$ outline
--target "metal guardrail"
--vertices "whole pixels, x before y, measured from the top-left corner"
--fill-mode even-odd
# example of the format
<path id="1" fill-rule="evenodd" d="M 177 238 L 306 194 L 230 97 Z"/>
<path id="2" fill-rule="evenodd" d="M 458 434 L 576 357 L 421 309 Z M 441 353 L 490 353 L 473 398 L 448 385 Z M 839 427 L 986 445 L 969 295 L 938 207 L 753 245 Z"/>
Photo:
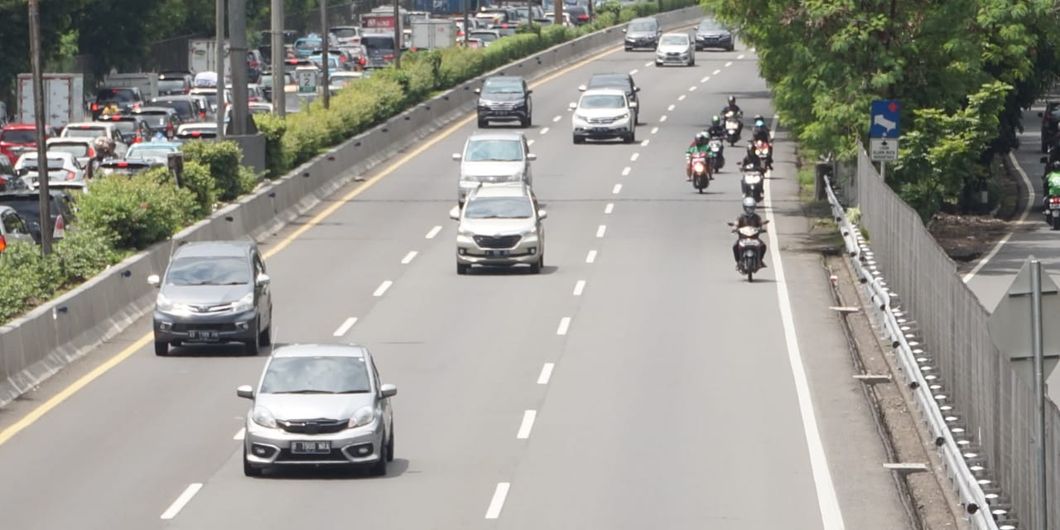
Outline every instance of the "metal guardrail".
<path id="1" fill-rule="evenodd" d="M 958 420 L 955 415 L 944 415 L 939 403 L 939 395 L 933 393 L 939 386 L 932 382 L 938 377 L 921 369 L 921 363 L 928 360 L 915 341 L 911 342 L 908 321 L 900 309 L 892 303 L 897 295 L 888 288 L 881 272 L 877 269 L 872 251 L 856 226 L 850 222 L 832 187 L 831 179 L 825 176 L 825 189 L 832 213 L 842 235 L 847 253 L 854 270 L 872 301 L 877 320 L 884 324 L 906 379 L 906 383 L 911 390 L 961 504 L 972 527 L 978 530 L 1013 530 L 1018 527 L 1009 522 L 999 526 L 991 509 L 990 500 L 997 499 L 997 494 L 987 494 L 966 460 L 975 458 L 975 454 L 959 442 L 949 423 Z"/>

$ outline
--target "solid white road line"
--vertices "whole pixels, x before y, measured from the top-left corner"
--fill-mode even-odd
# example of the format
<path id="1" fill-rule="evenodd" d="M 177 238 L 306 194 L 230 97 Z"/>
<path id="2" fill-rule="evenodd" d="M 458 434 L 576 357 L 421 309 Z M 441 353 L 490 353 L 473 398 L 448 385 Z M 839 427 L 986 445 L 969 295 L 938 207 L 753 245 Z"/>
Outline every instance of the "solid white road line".
<path id="1" fill-rule="evenodd" d="M 665 122 L 667 120 L 667 116 L 666 115 L 662 115 L 659 120 L 661 122 Z"/>
<path id="2" fill-rule="evenodd" d="M 203 484 L 201 483 L 191 483 L 169 507 L 166 511 L 161 514 L 160 519 L 165 520 L 172 520 L 183 509 L 198 492 L 202 488 Z"/>
<path id="3" fill-rule="evenodd" d="M 406 264 L 406 265 L 412 262 L 418 254 L 418 252 L 416 251 L 409 251 L 401 261 L 402 264 Z"/>
<path id="4" fill-rule="evenodd" d="M 597 251 L 595 250 L 590 250 L 587 254 L 586 259 L 586 263 L 594 263 L 597 256 Z"/>
<path id="5" fill-rule="evenodd" d="M 1022 225 L 1033 207 L 1034 201 L 1034 189 L 1032 183 L 1024 170 L 1019 163 L 1014 154 L 1009 152 L 1010 160 L 1022 179 L 1027 190 L 1027 197 L 1025 206 L 1016 224 Z M 1000 240 L 995 245 L 988 254 L 977 263 L 972 270 L 962 277 L 962 282 L 967 283 L 974 278 L 976 274 L 992 260 L 1009 240 L 1013 232 L 1009 232 Z"/>
<path id="6" fill-rule="evenodd" d="M 558 325 L 557 329 L 556 334 L 562 336 L 566 335 L 569 329 L 571 321 L 571 317 L 562 317 Z"/>
<path id="7" fill-rule="evenodd" d="M 737 60 L 741 60 L 744 59 L 745 55 L 743 54 L 741 54 L 737 56 Z"/>
<path id="8" fill-rule="evenodd" d="M 733 63 L 734 62 L 730 61 L 728 62 L 723 66 L 727 67 L 730 67 Z"/>
<path id="9" fill-rule="evenodd" d="M 622 176 L 627 176 L 629 175 L 631 171 L 631 167 L 627 166 L 625 167 L 624 167 L 621 173 Z"/>
<path id="10" fill-rule="evenodd" d="M 536 411 L 532 410 L 525 410 L 521 423 L 517 432 L 517 439 L 528 439 L 530 436 L 534 422 L 536 418 Z"/>
<path id="11" fill-rule="evenodd" d="M 687 95 L 686 94 L 682 94 L 678 96 L 678 101 L 683 101 L 686 99 Z"/>
<path id="12" fill-rule="evenodd" d="M 537 384 L 542 385 L 547 385 L 549 382 L 554 369 L 554 363 L 545 363 L 543 366 L 539 376 L 537 380 Z"/>
<path id="13" fill-rule="evenodd" d="M 667 110 L 669 111 L 673 111 L 676 107 L 676 105 L 674 104 L 672 104 L 668 106 Z"/>
<path id="14" fill-rule="evenodd" d="M 586 280 L 578 280 L 575 285 L 573 291 L 573 296 L 582 296 L 583 292 L 586 285 Z"/>
<path id="15" fill-rule="evenodd" d="M 635 75 L 640 70 L 636 69 L 631 69 L 629 73 L 631 75 Z"/>
<path id="16" fill-rule="evenodd" d="M 597 230 L 596 233 L 596 237 L 599 238 L 603 238 L 606 232 L 606 225 L 599 225 Z"/>
<path id="17" fill-rule="evenodd" d="M 336 330 L 333 334 L 333 336 L 338 337 L 342 337 L 355 325 L 358 320 L 356 317 L 350 317 L 345 320 Z"/>
<path id="18" fill-rule="evenodd" d="M 653 134 L 653 135 L 658 133 L 659 129 L 659 127 L 653 127 L 650 133 Z"/>
<path id="19" fill-rule="evenodd" d="M 697 86 L 695 85 L 689 87 L 688 91 L 695 91 L 697 88 Z"/>
<path id="20" fill-rule="evenodd" d="M 719 69 L 715 69 L 717 70 L 713 71 L 712 75 L 717 75 L 722 71 Z"/>
<path id="21" fill-rule="evenodd" d="M 702 78 L 701 77 L 700 83 L 704 83 L 710 80 L 710 76 L 706 76 Z"/>
<path id="22" fill-rule="evenodd" d="M 433 239 L 442 230 L 442 226 L 438 225 L 436 226 L 435 226 L 426 234 L 425 238 L 428 239 Z"/>
<path id="23" fill-rule="evenodd" d="M 774 229 L 767 231 L 778 296 L 778 304 L 791 368 L 811 464 L 823 526 L 827 530 L 843 530 L 845 526 L 823 446 L 814 410 L 814 406 L 794 324 L 792 306 L 787 287 L 777 234 L 777 226 L 771 202 L 770 180 L 766 180 L 764 186 L 765 195 L 764 204 L 767 218 Z M 773 128 L 776 124 L 777 117 L 773 117 Z"/>
<path id="24" fill-rule="evenodd" d="M 622 184 L 619 183 L 614 185 L 612 190 L 612 194 L 618 194 L 620 193 L 622 188 Z"/>
<path id="25" fill-rule="evenodd" d="M 558 115 L 553 118 L 553 122 L 557 122 L 561 120 L 562 116 L 561 116 Z"/>
<path id="26" fill-rule="evenodd" d="M 613 212 L 614 208 L 614 204 L 613 203 L 609 203 L 605 206 L 604 213 L 609 215 Z"/>
<path id="27" fill-rule="evenodd" d="M 245 436 L 245 428 L 242 428 L 233 436 L 233 440 L 244 440 Z"/>
<path id="28" fill-rule="evenodd" d="M 497 484 L 496 488 L 485 515 L 485 519 L 497 519 L 500 514 L 510 487 L 510 483 L 502 482 Z"/>
<path id="29" fill-rule="evenodd" d="M 645 147 L 649 145 L 650 141 L 650 139 L 646 139 L 642 141 L 640 145 L 643 147 Z"/>
<path id="30" fill-rule="evenodd" d="M 549 127 L 545 127 L 541 129 L 540 133 L 541 135 L 548 134 L 546 133 L 550 131 Z"/>
<path id="31" fill-rule="evenodd" d="M 639 156 L 639 152 L 636 152 L 632 154 L 630 158 L 630 161 L 634 161 L 638 160 Z"/>
<path id="32" fill-rule="evenodd" d="M 388 280 L 382 282 L 378 288 L 373 292 L 373 297 L 380 297 L 392 286 L 393 282 Z"/>

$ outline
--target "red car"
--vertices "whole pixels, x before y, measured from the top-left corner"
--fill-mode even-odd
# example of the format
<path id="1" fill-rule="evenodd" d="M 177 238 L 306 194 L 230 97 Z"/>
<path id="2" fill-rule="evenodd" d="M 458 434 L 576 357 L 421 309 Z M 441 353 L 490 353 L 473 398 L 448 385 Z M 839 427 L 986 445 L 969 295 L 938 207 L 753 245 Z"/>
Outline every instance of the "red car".
<path id="1" fill-rule="evenodd" d="M 32 124 L 9 124 L 0 129 L 0 154 L 8 157 L 13 165 L 22 153 L 32 150 L 36 148 L 36 127 Z"/>

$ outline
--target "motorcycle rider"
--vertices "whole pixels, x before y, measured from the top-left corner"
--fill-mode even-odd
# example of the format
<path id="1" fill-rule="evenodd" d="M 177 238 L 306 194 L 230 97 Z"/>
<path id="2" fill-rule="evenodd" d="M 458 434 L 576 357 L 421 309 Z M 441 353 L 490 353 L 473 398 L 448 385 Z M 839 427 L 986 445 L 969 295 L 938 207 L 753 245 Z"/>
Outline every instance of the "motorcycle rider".
<path id="1" fill-rule="evenodd" d="M 692 158 L 694 154 L 701 153 L 709 156 L 709 135 L 705 132 L 701 132 L 696 134 L 692 143 L 686 151 L 686 181 L 692 181 Z M 713 179 L 708 166 L 708 179 Z"/>
<path id="2" fill-rule="evenodd" d="M 755 212 L 756 204 L 753 198 L 747 197 L 742 200 L 743 212 L 737 218 L 735 223 L 729 223 L 733 227 L 733 231 L 737 231 L 740 227 L 751 226 L 756 227 L 761 229 L 764 225 L 763 219 Z M 738 271 L 740 262 L 739 241 L 739 236 L 732 248 L 734 258 Z M 759 251 L 759 259 L 764 269 L 767 266 L 764 261 L 764 257 L 766 250 L 766 245 L 764 241 L 760 240 Z"/>
<path id="3" fill-rule="evenodd" d="M 1046 193 L 1043 199 L 1043 209 L 1048 210 L 1048 202 L 1050 197 L 1060 196 L 1060 160 L 1052 163 L 1048 166 L 1048 172 L 1044 181 Z"/>
<path id="4" fill-rule="evenodd" d="M 731 111 L 738 124 L 737 135 L 742 134 L 743 124 L 741 119 L 743 115 L 742 110 L 737 104 L 735 96 L 730 95 L 728 98 L 728 102 L 726 106 L 722 108 L 720 114 L 724 116 Z"/>
<path id="5" fill-rule="evenodd" d="M 759 114 L 754 116 L 753 120 L 752 141 L 763 141 L 769 143 L 771 139 L 769 129 L 765 121 L 763 116 Z"/>
<path id="6" fill-rule="evenodd" d="M 768 165 L 755 151 L 754 145 L 748 143 L 745 156 L 741 163 L 741 167 L 746 171 L 755 171 L 763 174 Z"/>
<path id="7" fill-rule="evenodd" d="M 710 127 L 706 131 L 708 135 L 711 139 L 724 139 L 726 132 L 719 116 L 715 114 L 712 118 Z"/>

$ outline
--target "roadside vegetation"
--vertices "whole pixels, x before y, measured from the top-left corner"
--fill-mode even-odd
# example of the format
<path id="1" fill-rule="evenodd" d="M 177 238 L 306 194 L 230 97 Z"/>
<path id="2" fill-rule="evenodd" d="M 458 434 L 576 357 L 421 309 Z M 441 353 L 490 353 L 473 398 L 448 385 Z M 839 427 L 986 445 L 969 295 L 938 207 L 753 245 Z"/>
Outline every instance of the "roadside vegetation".
<path id="1" fill-rule="evenodd" d="M 990 162 L 1015 147 L 1021 109 L 1031 106 L 1060 72 L 1060 16 L 1051 3 L 1038 0 L 966 0 L 928 4 L 899 0 L 854 3 L 848 0 L 830 0 L 808 3 L 791 0 L 704 0 L 720 19 L 738 28 L 744 42 L 757 48 L 761 73 L 769 83 L 783 124 L 809 149 L 850 161 L 867 135 L 870 102 L 875 99 L 898 99 L 903 104 L 900 161 L 887 171 L 888 183 L 928 221 L 937 211 L 963 212 L 980 208 L 979 192 L 990 188 Z"/>

